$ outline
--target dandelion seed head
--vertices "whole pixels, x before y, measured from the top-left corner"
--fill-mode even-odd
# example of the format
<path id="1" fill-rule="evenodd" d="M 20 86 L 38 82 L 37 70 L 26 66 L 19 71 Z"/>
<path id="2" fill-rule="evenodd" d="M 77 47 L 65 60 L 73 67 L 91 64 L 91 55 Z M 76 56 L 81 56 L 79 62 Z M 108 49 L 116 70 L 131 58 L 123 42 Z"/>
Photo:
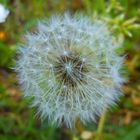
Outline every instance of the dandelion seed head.
<path id="1" fill-rule="evenodd" d="M 34 34 L 33 33 L 29 33 L 25 36 L 26 40 L 25 44 L 18 50 L 19 54 L 16 70 L 18 74 L 18 78 L 25 95 L 33 98 L 32 105 L 38 107 L 38 112 L 42 118 L 48 118 L 50 123 L 56 123 L 59 127 L 64 123 L 69 127 L 73 127 L 78 117 L 83 123 L 97 120 L 96 119 L 96 116 L 100 116 L 104 110 L 115 104 L 121 94 L 121 86 L 123 82 L 123 79 L 119 72 L 119 71 L 122 66 L 123 58 L 116 53 L 116 50 L 119 46 L 113 43 L 113 38 L 110 34 L 108 30 L 106 25 L 100 21 L 91 21 L 89 18 L 85 17 L 70 16 L 68 13 L 63 16 L 56 16 L 52 17 L 49 21 L 40 21 L 37 27 L 38 32 Z"/>

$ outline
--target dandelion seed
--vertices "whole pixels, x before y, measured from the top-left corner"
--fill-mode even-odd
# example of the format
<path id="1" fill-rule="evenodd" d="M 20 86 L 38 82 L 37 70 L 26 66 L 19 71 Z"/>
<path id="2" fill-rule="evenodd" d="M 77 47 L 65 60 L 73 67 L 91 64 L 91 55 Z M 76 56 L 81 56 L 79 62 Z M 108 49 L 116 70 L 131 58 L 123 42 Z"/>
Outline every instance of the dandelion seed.
<path id="1" fill-rule="evenodd" d="M 119 71 L 122 66 L 123 59 L 116 53 L 117 44 L 113 44 L 113 39 L 110 34 L 105 24 L 101 22 L 91 22 L 88 18 L 84 17 L 77 17 L 66 14 L 61 17 L 61 16 L 54 17 L 47 22 L 49 23 L 39 22 L 38 30 L 38 34 L 29 34 L 26 37 L 27 42 L 23 45 L 23 49 L 19 49 L 19 60 L 17 60 L 17 65 L 16 69 L 18 73 L 19 80 L 24 90 L 24 94 L 29 97 L 33 97 L 33 106 L 38 106 L 38 112 L 41 113 L 41 117 L 48 118 L 50 123 L 56 123 L 59 127 L 64 123 L 69 127 L 74 127 L 75 121 L 79 118 L 83 123 L 96 120 L 95 116 L 99 116 L 103 113 L 104 109 L 108 108 L 115 104 L 121 94 L 121 90 L 120 89 L 123 82 L 123 79 L 119 73 Z M 46 35 L 47 40 L 48 41 L 44 40 Z"/>

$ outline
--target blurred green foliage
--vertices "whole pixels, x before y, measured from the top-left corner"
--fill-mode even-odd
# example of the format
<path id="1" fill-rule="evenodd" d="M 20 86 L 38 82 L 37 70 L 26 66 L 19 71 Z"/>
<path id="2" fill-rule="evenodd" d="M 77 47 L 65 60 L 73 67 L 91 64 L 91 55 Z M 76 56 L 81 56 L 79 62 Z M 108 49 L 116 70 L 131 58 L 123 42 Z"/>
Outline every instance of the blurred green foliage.
<path id="1" fill-rule="evenodd" d="M 140 94 L 139 96 L 140 88 L 140 76 L 139 72 L 140 68 L 140 1 L 138 0 L 68 0 L 31 0 L 33 1 L 25 0 L 0 0 L 0 3 L 4 4 L 10 11 L 10 15 L 8 17 L 6 22 L 0 24 L 0 101 L 0 140 L 61 140 L 78 140 L 85 139 L 82 135 L 87 131 L 92 133 L 92 136 L 87 139 L 94 139 L 95 131 L 98 124 L 90 124 L 84 127 L 80 128 L 73 133 L 73 131 L 63 128 L 59 129 L 54 127 L 49 127 L 47 121 L 43 121 L 42 124 L 39 118 L 38 120 L 35 116 L 34 110 L 28 108 L 29 101 L 22 99 L 20 92 L 18 89 L 16 80 L 15 75 L 10 68 L 14 66 L 14 61 L 12 61 L 16 56 L 17 43 L 22 41 L 22 35 L 28 31 L 31 31 L 31 27 L 34 27 L 36 23 L 39 19 L 45 18 L 57 13 L 62 13 L 65 11 L 69 11 L 72 13 L 79 11 L 87 15 L 93 19 L 100 19 L 104 21 L 108 26 L 113 35 L 116 37 L 116 41 L 120 41 L 123 45 L 120 53 L 128 53 L 127 57 L 126 64 L 128 71 L 129 78 L 129 82 L 124 85 L 125 97 L 122 98 L 119 106 L 116 110 L 115 108 L 112 113 L 108 114 L 106 124 L 102 136 L 102 140 L 140 140 Z"/>

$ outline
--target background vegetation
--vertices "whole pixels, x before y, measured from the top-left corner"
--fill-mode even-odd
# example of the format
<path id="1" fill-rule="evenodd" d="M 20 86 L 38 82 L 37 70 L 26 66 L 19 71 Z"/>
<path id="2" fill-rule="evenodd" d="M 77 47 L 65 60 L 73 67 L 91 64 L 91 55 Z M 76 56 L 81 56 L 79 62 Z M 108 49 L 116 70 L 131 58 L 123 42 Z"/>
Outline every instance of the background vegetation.
<path id="1" fill-rule="evenodd" d="M 87 124 L 86 126 L 82 126 L 79 121 L 77 124 L 77 129 L 72 131 L 68 129 L 64 128 L 57 128 L 48 126 L 47 120 L 42 123 L 40 119 L 35 116 L 35 110 L 28 107 L 29 101 L 23 99 L 16 80 L 15 75 L 11 68 L 15 65 L 14 59 L 16 58 L 16 50 L 18 46 L 17 43 L 22 41 L 22 36 L 26 31 L 31 29 L 35 24 L 37 20 L 46 17 L 48 17 L 55 13 L 62 13 L 65 11 L 69 11 L 73 13 L 77 11 L 80 11 L 92 18 L 90 19 L 98 18 L 104 20 L 108 25 L 111 31 L 116 37 L 116 41 L 123 42 L 123 46 L 121 50 L 119 50 L 120 54 L 126 54 L 125 68 L 127 72 L 128 82 L 124 84 L 123 88 L 124 92 L 124 97 L 122 97 L 117 108 L 107 113 L 106 120 L 105 124 L 103 126 L 103 130 L 101 134 L 101 140 L 140 140 L 140 25 L 139 27 L 140 19 L 140 0 L 0 0 L 0 3 L 4 4 L 10 11 L 10 15 L 8 17 L 6 22 L 0 24 L 0 140 L 94 140 L 96 135 L 96 128 L 98 127 L 98 123 L 96 124 Z"/>

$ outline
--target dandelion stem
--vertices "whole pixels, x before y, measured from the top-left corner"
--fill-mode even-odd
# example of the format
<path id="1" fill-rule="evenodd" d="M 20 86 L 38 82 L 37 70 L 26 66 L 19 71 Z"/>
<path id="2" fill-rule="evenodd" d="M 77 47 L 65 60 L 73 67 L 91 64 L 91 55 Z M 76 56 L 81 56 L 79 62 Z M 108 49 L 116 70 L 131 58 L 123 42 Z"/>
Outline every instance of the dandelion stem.
<path id="1" fill-rule="evenodd" d="M 76 124 L 76 128 L 79 133 L 82 134 L 83 130 L 84 131 L 79 119 L 77 119 Z"/>
<path id="2" fill-rule="evenodd" d="M 96 134 L 96 139 L 94 140 L 101 140 L 101 138 L 104 126 L 106 118 L 106 114 L 107 114 L 106 110 L 105 110 L 100 119 L 99 122 Z"/>

